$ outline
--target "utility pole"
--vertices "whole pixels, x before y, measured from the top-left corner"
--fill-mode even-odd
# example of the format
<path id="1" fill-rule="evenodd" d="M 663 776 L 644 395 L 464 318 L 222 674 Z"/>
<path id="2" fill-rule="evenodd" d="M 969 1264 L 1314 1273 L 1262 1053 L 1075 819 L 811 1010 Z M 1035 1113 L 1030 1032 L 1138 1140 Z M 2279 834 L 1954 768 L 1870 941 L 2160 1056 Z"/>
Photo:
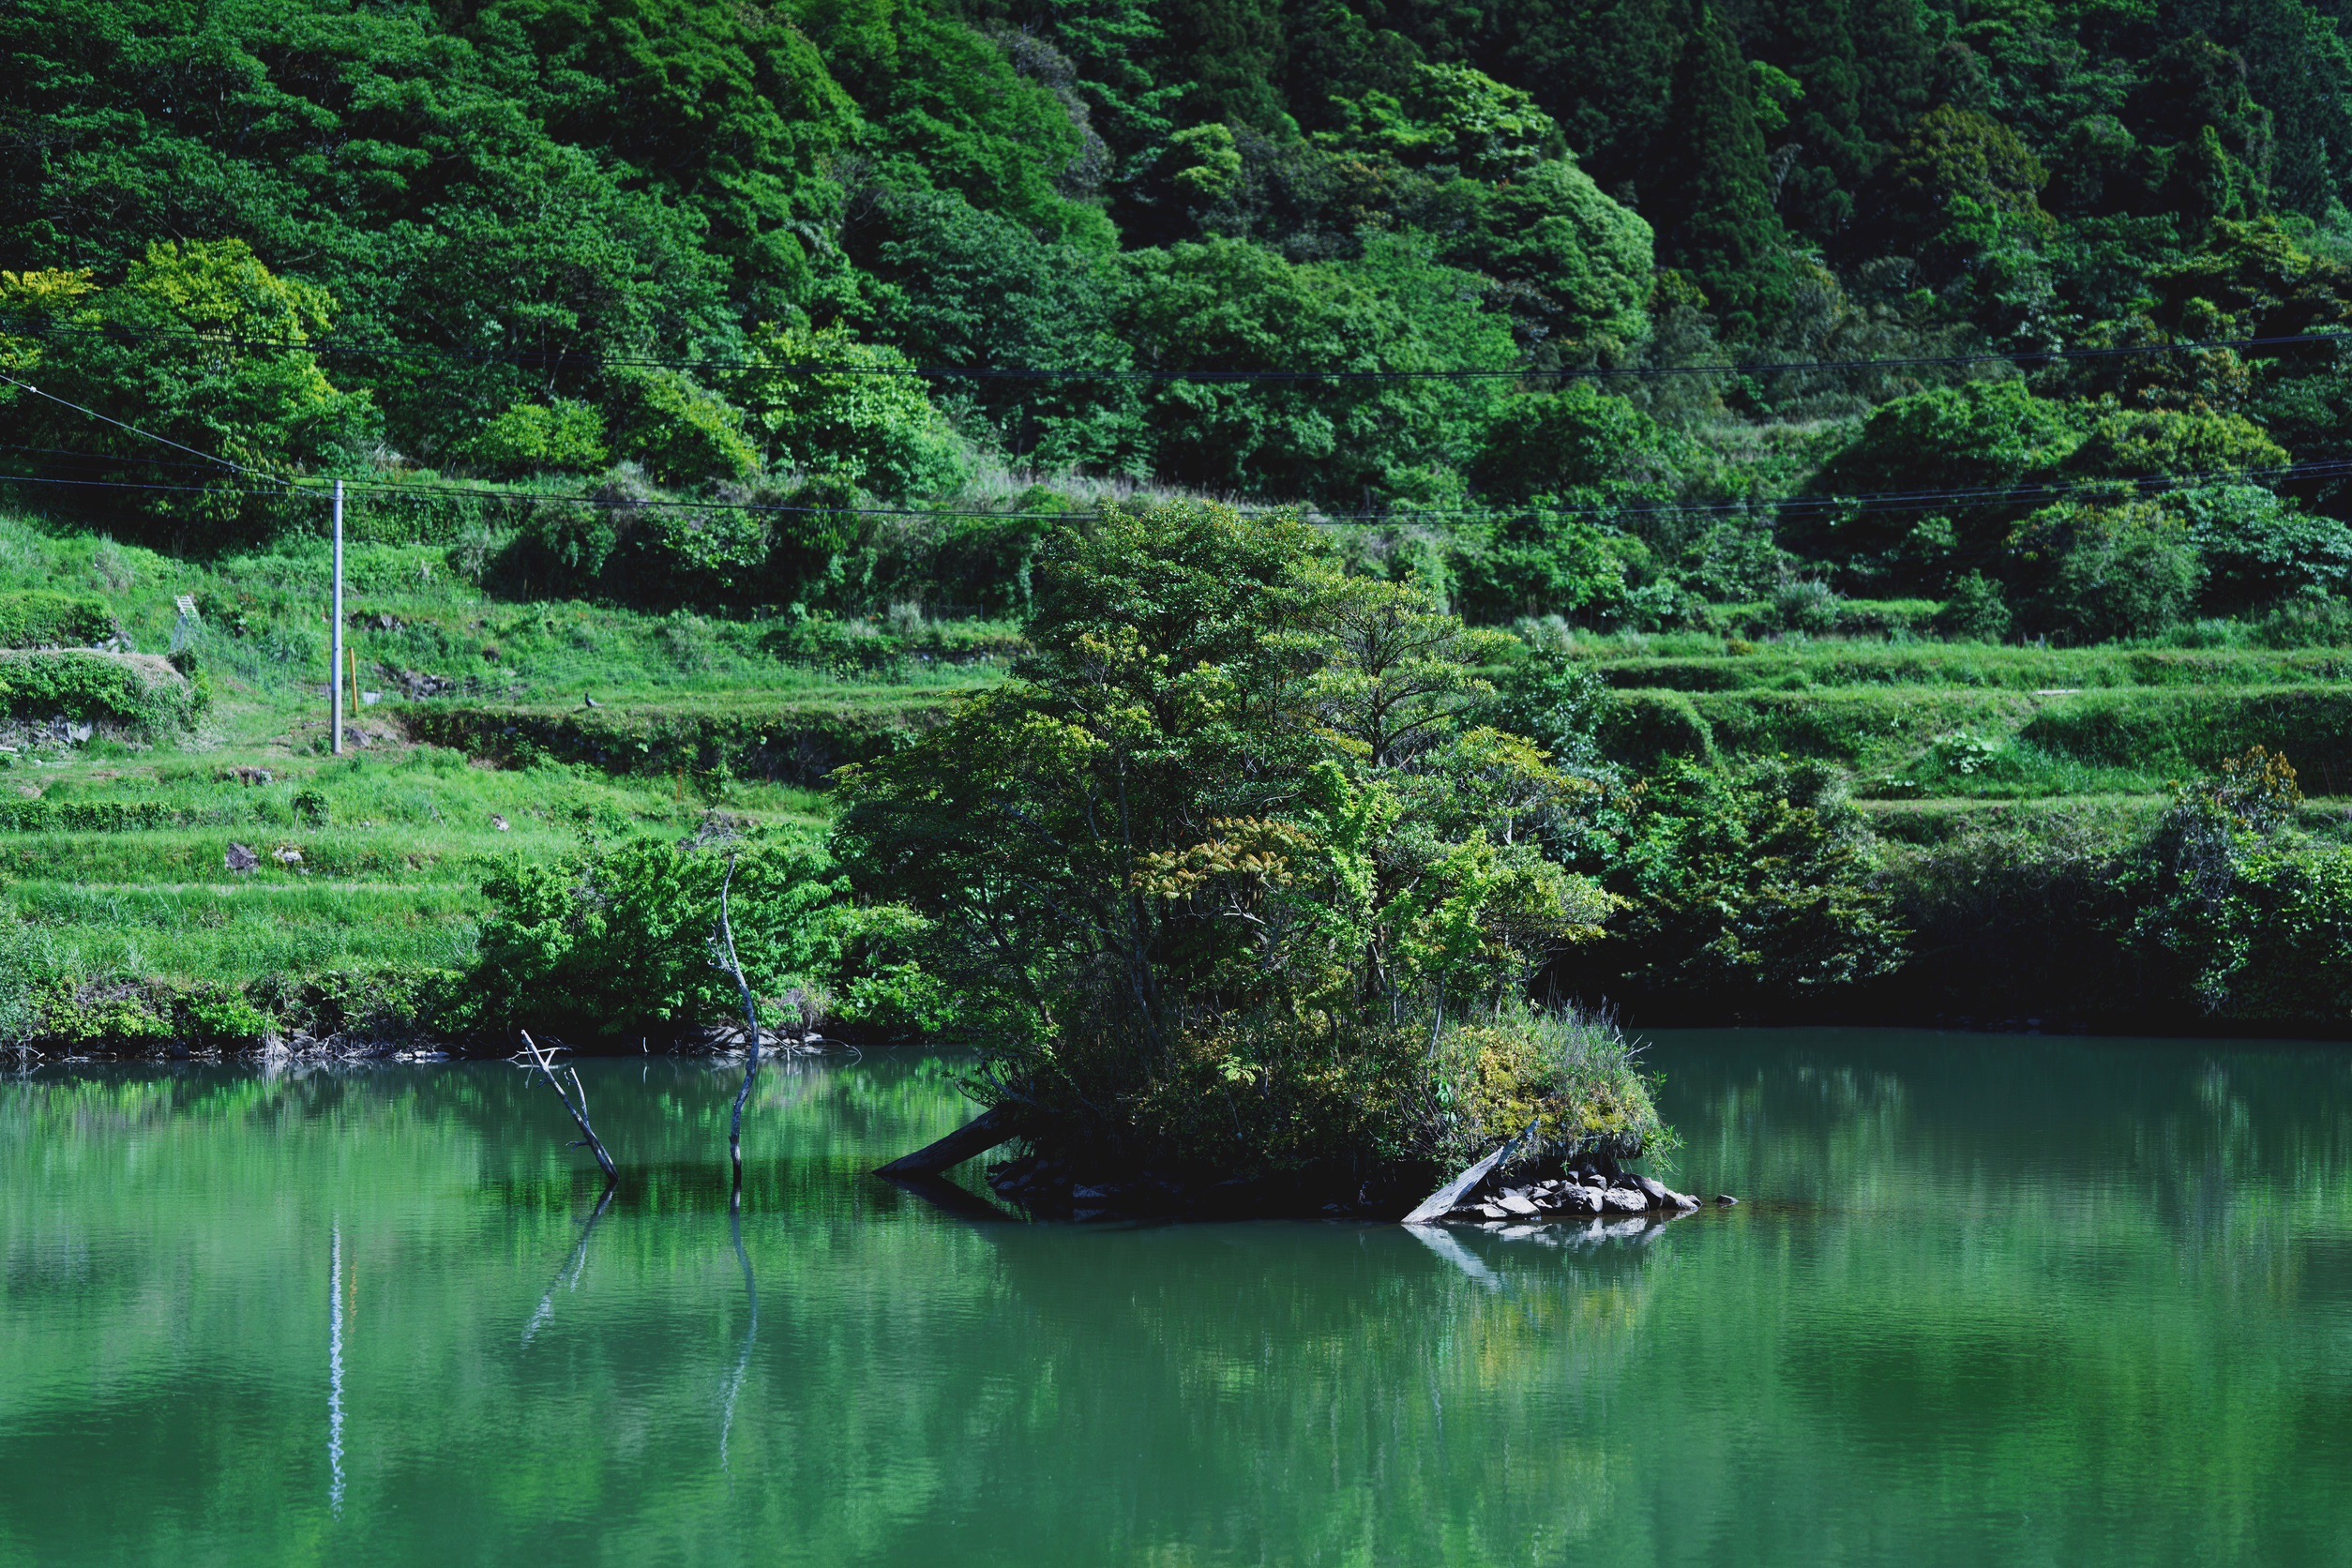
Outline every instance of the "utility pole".
<path id="1" fill-rule="evenodd" d="M 331 750 L 338 757 L 344 752 L 343 671 L 344 656 L 344 483 L 339 478 L 333 488 L 333 548 L 332 622 L 329 681 L 331 711 Z"/>

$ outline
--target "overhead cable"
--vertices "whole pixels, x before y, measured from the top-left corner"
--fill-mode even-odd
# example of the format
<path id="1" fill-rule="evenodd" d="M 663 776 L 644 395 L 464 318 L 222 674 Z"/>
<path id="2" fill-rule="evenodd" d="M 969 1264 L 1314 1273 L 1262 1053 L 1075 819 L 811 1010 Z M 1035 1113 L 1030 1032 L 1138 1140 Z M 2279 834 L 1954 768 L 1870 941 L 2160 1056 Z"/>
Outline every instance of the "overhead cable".
<path id="1" fill-rule="evenodd" d="M 602 368 L 761 373 L 790 378 L 845 376 L 988 382 L 1257 384 L 1383 382 L 1570 381 L 1639 381 L 1688 376 L 1756 378 L 1855 371 L 1968 369 L 1995 365 L 2037 365 L 2352 342 L 2352 332 L 2311 332 L 2152 343 L 2085 346 L 1847 360 L 1735 361 L 1685 365 L 1538 369 L 1527 366 L 1449 369 L 1091 369 L 935 365 L 780 364 L 761 359 L 701 356 L 601 355 L 576 345 L 551 350 L 468 348 L 427 344 L 393 346 L 245 337 L 229 334 L 74 326 L 36 320 L 17 328 L 30 336 L 76 335 L 210 343 L 244 350 L 298 351 L 333 358 L 460 360 L 550 368 L 571 361 Z"/>
<path id="2" fill-rule="evenodd" d="M 1610 519 L 1654 515 L 1830 514 L 1850 511 L 1929 511 L 1947 506 L 2015 505 L 2124 491 L 2162 493 L 2227 483 L 2275 483 L 2352 475 L 2352 458 L 2259 468 L 2037 481 L 2008 486 L 1794 496 L 1773 500 L 1596 503 L 1571 506 L 1491 505 L 1472 508 L 1425 508 L 1334 513 L 1300 505 L 1248 504 L 1259 515 L 1292 512 L 1330 523 L 1398 523 L 1418 520 L 1471 520 Z M 455 497 L 625 510 L 730 512 L 777 515 L 1048 521 L 1083 520 L 1092 511 L 1008 512 L 965 507 L 813 505 L 777 503 L 525 494 L 482 487 L 406 484 L 395 481 L 346 478 L 347 490 L 398 500 L 422 502 Z M 292 481 L 274 489 L 161 483 L 0 473 L 0 483 L 173 493 L 239 494 L 281 500 L 298 496 L 329 497 L 321 481 Z M 162 460 L 65 452 L 53 448 L 39 450 L 105 461 L 158 462 Z"/>

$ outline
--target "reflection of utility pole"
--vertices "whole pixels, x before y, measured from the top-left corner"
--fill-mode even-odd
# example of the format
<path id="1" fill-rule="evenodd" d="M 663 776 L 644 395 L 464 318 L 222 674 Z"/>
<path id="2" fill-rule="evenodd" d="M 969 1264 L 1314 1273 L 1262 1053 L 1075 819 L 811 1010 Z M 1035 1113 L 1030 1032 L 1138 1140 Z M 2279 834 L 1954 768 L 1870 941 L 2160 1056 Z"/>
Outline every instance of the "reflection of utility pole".
<path id="1" fill-rule="evenodd" d="M 328 1452 L 330 1470 L 330 1509 L 339 1518 L 345 1491 L 343 1465 L 343 1333 L 342 1262 L 339 1223 L 333 1229 L 330 1304 L 330 1379 Z"/>
<path id="2" fill-rule="evenodd" d="M 333 503 L 332 619 L 329 678 L 331 718 L 331 751 L 339 757 L 344 751 L 344 715 L 342 690 L 344 657 L 344 483 L 339 478 L 334 483 Z"/>

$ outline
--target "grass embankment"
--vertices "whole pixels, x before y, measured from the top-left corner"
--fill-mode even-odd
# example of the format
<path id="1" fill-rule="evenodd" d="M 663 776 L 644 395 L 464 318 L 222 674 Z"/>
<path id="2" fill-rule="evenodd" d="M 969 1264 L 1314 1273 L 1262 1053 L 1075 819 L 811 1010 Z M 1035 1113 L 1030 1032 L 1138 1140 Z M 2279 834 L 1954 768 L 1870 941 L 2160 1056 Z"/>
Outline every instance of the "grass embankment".
<path id="1" fill-rule="evenodd" d="M 2259 744 L 2288 754 L 2314 795 L 2352 790 L 2352 654 L 2344 650 L 2197 650 L 2121 646 L 2068 650 L 1929 643 L 1827 641 L 1794 645 L 1717 644 L 1714 654 L 1602 651 L 1594 666 L 1607 686 L 1604 743 L 1620 759 L 1641 765 L 1669 754 L 1718 759 L 1771 754 L 1830 761 L 1850 771 L 1864 801 L 1921 803 L 2157 797 L 2182 779 Z"/>
<path id="2" fill-rule="evenodd" d="M 364 699 L 350 722 L 361 743 L 340 760 L 330 755 L 325 704 L 328 551 L 318 540 L 201 564 L 0 518 L 0 641 L 107 645 L 135 653 L 1 651 L 0 899 L 33 929 L 40 961 L 87 1005 L 137 983 L 266 990 L 331 974 L 409 974 L 455 969 L 472 955 L 485 873 L 508 858 L 553 859 L 591 835 L 688 830 L 715 807 L 755 822 L 819 824 L 823 797 L 795 782 L 928 722 L 955 691 L 995 678 L 1005 632 L 901 624 L 895 636 L 812 637 L 805 624 L 730 622 L 571 602 L 501 603 L 452 573 L 440 549 L 362 543 L 349 551 L 349 638 Z M 78 684 L 21 677 L 21 671 L 95 671 Z M 232 843 L 255 852 L 253 870 L 226 868 Z M 186 625 L 175 601 L 191 596 L 201 620 Z"/>

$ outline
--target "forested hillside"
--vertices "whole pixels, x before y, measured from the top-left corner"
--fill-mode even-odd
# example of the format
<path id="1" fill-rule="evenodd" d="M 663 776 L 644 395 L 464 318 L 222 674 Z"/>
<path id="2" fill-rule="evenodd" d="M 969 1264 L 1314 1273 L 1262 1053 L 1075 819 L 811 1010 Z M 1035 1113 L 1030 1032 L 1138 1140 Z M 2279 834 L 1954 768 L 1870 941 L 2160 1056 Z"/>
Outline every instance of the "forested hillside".
<path id="1" fill-rule="evenodd" d="M 2352 67 L 2331 0 L 1936 4 L 1914 0 L 1541 0 L 1440 7 L 1402 0 L 815 0 L 764 7 L 704 0 L 13 0 L 0 23 L 0 367 L 54 398 L 0 385 L 26 502 L 173 547 L 208 549 L 318 522 L 318 503 L 288 486 L 330 472 L 356 481 L 363 528 L 452 546 L 489 581 L 716 611 L 1015 610 L 1043 519 L 1137 485 L 1316 508 L 1374 568 L 1424 580 L 1471 617 L 1658 629 L 1722 622 L 1833 628 L 1844 599 L 1917 601 L 1948 630 L 2080 641 L 2153 634 L 2198 617 L 2328 617 L 2352 560 L 2343 490 L 2351 388 L 2331 335 L 2352 311 Z"/>
<path id="2" fill-rule="evenodd" d="M 698 946 L 714 843 L 769 835 L 740 924 L 797 936 L 757 959 L 763 996 L 829 996 L 840 1024 L 882 1036 L 978 1026 L 945 939 L 972 886 L 934 886 L 948 827 L 984 858 L 1023 839 L 924 793 L 991 787 L 1034 814 L 1094 742 L 1033 746 L 1042 672 L 1084 687 L 1115 642 L 1190 695 L 1143 706 L 1183 723 L 1225 666 L 1271 680 L 1298 779 L 1350 776 L 1397 826 L 1370 862 L 1460 889 L 1454 940 L 1546 878 L 1592 894 L 1569 952 L 1514 926 L 1469 970 L 1429 946 L 1432 1006 L 1515 987 L 1623 1003 L 1636 1019 L 1866 1017 L 2310 1030 L 2342 1018 L 2352 960 L 2352 68 L 2336 0 L 0 0 L 0 761 L 20 797 L 0 817 L 0 1046 L 501 1033 L 500 997 L 571 997 L 571 1028 L 616 1041 L 716 1026 L 734 1003 Z M 1177 913 L 1258 853 L 1168 830 L 1139 877 Z M 1320 843 L 1293 790 L 1192 809 L 1224 741 L 1185 735 L 1170 822 L 1276 819 Z M 841 859 L 840 767 L 906 772 L 898 837 Z M 349 490 L 351 658 L 327 666 L 328 480 Z M 323 671 L 359 716 L 330 759 Z M 1390 682 L 1425 710 L 1407 746 L 1389 733 Z M 1179 585 L 1150 559 L 1170 538 L 1198 554 Z"/>

